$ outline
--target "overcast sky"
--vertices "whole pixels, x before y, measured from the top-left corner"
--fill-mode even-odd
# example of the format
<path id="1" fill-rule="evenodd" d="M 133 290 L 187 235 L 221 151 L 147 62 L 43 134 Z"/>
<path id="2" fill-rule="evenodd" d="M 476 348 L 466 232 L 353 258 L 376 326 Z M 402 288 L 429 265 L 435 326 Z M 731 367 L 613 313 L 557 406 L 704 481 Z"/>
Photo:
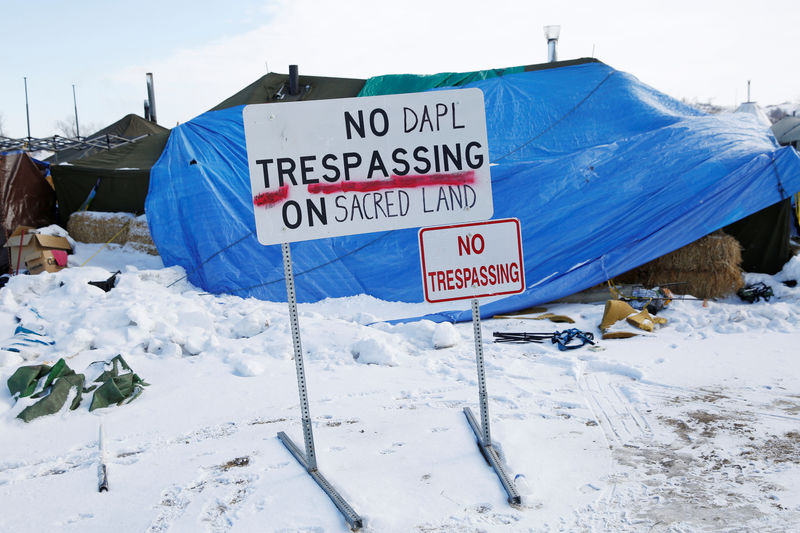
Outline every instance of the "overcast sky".
<path id="1" fill-rule="evenodd" d="M 800 47 L 796 46 L 800 7 L 798 0 L 751 3 L 709 0 L 654 2 L 620 0 L 526 1 L 496 0 L 405 0 L 388 3 L 377 0 L 240 0 L 158 0 L 116 1 L 4 0 L 0 79 L 0 118 L 6 136 L 27 136 L 24 83 L 27 76 L 32 137 L 56 134 L 56 122 L 74 118 L 72 87 L 74 83 L 82 135 L 105 126 L 132 112 L 141 115 L 146 94 L 145 73 L 154 73 L 158 121 L 168 128 L 191 119 L 268 72 L 288 72 L 288 64 L 298 64 L 301 74 L 361 78 L 390 73 L 429 73 L 506 67 L 547 61 L 543 25 L 560 24 L 559 60 L 593 56 L 674 97 L 731 106 L 746 100 L 747 80 L 752 80 L 752 98 L 763 105 L 800 101 Z"/>

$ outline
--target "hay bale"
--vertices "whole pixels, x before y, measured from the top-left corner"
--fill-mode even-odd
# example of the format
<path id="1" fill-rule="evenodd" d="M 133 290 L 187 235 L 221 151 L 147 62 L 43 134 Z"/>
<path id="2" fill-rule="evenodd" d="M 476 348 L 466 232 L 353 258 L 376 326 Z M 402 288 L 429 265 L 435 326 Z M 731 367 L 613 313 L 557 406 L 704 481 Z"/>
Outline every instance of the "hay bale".
<path id="1" fill-rule="evenodd" d="M 144 252 L 154 256 L 159 254 L 150 234 L 146 216 L 142 215 L 134 219 L 130 225 L 128 231 L 126 246 L 138 251 Z"/>
<path id="2" fill-rule="evenodd" d="M 146 216 L 142 215 L 142 216 L 135 218 L 131 223 L 128 229 L 127 242 L 135 242 L 154 246 L 154 243 L 150 234 Z"/>
<path id="3" fill-rule="evenodd" d="M 621 275 L 614 279 L 619 283 L 640 284 L 649 287 L 670 285 L 670 289 L 676 294 L 689 294 L 701 298 L 714 298 L 726 296 L 736 291 L 744 285 L 741 268 L 741 246 L 737 240 L 720 230 L 682 248 Z"/>
<path id="4" fill-rule="evenodd" d="M 638 268 L 655 272 L 670 271 L 696 272 L 701 271 L 717 271 L 727 268 L 739 268 L 742 259 L 741 246 L 735 238 L 721 231 L 717 231 L 675 251 L 665 255 Z"/>
<path id="5" fill-rule="evenodd" d="M 124 244 L 127 238 L 127 231 L 126 224 L 132 221 L 133 215 L 129 213 L 112 213 L 83 211 L 72 213 L 67 224 L 67 230 L 70 236 L 77 241 L 87 243 L 105 243 L 113 238 L 113 243 Z"/>

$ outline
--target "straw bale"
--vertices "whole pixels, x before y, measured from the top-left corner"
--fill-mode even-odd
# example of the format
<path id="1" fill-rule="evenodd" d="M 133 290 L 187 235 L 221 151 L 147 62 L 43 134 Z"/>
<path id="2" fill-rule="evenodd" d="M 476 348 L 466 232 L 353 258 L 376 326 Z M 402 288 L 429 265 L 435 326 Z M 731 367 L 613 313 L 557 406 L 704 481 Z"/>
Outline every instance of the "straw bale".
<path id="1" fill-rule="evenodd" d="M 114 238 L 113 243 L 124 244 L 127 238 L 127 228 L 123 229 L 127 223 L 133 219 L 133 215 L 128 213 L 104 213 L 83 211 L 73 213 L 70 217 L 67 224 L 67 230 L 70 236 L 77 241 L 87 243 L 105 243 Z"/>
<path id="2" fill-rule="evenodd" d="M 131 223 L 128 229 L 127 242 L 145 244 L 150 246 L 154 246 L 154 243 L 150 234 L 146 216 L 141 216 L 134 219 Z"/>
<path id="3" fill-rule="evenodd" d="M 671 271 L 697 272 L 704 271 L 710 271 L 714 272 L 729 268 L 739 268 L 741 263 L 741 245 L 735 238 L 721 231 L 717 231 L 675 251 L 652 261 L 638 268 L 652 272 Z"/>

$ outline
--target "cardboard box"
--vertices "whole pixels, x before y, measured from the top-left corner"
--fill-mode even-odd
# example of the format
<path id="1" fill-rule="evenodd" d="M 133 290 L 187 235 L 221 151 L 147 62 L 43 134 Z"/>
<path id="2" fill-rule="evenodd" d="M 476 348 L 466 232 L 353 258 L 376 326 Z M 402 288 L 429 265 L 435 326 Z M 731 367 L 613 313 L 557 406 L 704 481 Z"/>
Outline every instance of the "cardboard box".
<path id="1" fill-rule="evenodd" d="M 50 272 L 57 272 L 66 267 L 66 264 L 60 265 L 51 250 L 41 251 L 38 255 L 29 256 L 25 261 L 25 264 L 30 274 L 38 274 L 45 271 Z"/>
<path id="2" fill-rule="evenodd" d="M 11 261 L 11 272 L 18 272 L 18 262 L 22 262 L 23 266 L 27 258 L 39 256 L 41 252 L 49 250 L 63 250 L 71 253 L 71 247 L 68 240 L 63 237 L 30 233 L 34 228 L 19 225 L 8 239 L 3 248 L 8 248 Z"/>

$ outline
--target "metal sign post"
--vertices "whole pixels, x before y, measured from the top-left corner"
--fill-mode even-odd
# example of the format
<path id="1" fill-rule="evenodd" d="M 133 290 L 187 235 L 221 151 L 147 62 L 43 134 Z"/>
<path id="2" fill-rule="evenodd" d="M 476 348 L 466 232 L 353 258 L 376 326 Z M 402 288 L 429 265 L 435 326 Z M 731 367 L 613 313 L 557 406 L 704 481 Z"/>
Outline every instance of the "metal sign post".
<path id="1" fill-rule="evenodd" d="M 291 256 L 289 243 L 282 243 L 282 252 L 287 291 L 287 299 L 289 308 L 290 324 L 293 340 L 294 354 L 305 445 L 305 451 L 301 450 L 284 432 L 279 432 L 278 437 L 286 447 L 327 495 L 354 530 L 361 528 L 363 523 L 361 518 L 318 470 L 312 430 L 305 373 L 302 354 L 302 350 Z"/>
<path id="2" fill-rule="evenodd" d="M 479 403 L 481 423 L 478 423 L 469 407 L 463 408 L 466 418 L 476 437 L 478 446 L 483 456 L 495 471 L 508 496 L 507 501 L 511 504 L 521 504 L 521 498 L 513 482 L 504 468 L 503 463 L 492 444 L 488 408 L 488 397 L 486 386 L 479 304 L 477 298 L 472 298 L 472 314 L 476 357 L 479 393 Z"/>
<path id="3" fill-rule="evenodd" d="M 495 471 L 508 496 L 507 501 L 511 504 L 521 504 L 521 498 L 500 457 L 493 445 L 491 437 L 480 317 L 479 298 L 519 293 L 525 290 L 524 272 L 520 225 L 518 219 L 501 219 L 476 223 L 426 228 L 419 231 L 421 265 L 425 298 L 429 302 L 436 302 L 471 299 L 479 395 L 480 423 L 476 420 L 469 406 L 464 408 L 464 414 L 476 437 L 478 448 L 487 462 Z"/>

